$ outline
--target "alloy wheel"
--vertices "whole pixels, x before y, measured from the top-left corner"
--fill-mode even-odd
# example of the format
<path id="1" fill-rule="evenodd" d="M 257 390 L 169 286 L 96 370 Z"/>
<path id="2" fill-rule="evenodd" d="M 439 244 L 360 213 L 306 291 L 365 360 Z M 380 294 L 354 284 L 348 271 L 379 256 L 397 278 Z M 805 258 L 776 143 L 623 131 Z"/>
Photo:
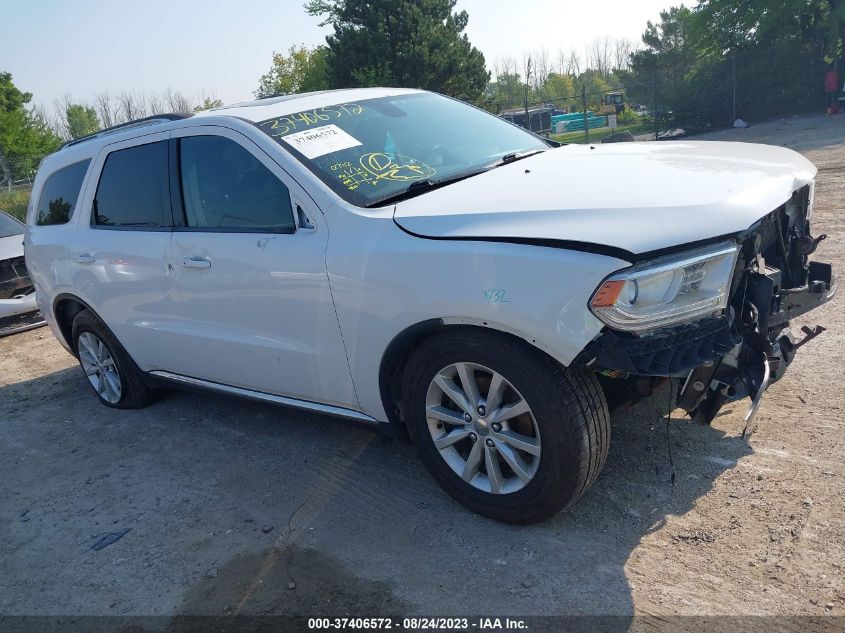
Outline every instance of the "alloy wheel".
<path id="1" fill-rule="evenodd" d="M 524 488 L 535 476 L 539 466 L 541 449 L 539 428 L 528 403 L 507 379 L 497 372 L 478 364 L 463 362 L 449 365 L 438 372 L 430 383 L 426 397 L 426 415 L 428 428 L 433 442 L 441 456 L 456 474 L 479 490 L 495 494 L 508 494 Z"/>
<path id="2" fill-rule="evenodd" d="M 122 394 L 122 382 L 114 358 L 106 345 L 93 333 L 86 331 L 79 335 L 78 342 L 79 359 L 83 369 L 91 384 L 103 400 L 114 405 L 120 401 Z"/>

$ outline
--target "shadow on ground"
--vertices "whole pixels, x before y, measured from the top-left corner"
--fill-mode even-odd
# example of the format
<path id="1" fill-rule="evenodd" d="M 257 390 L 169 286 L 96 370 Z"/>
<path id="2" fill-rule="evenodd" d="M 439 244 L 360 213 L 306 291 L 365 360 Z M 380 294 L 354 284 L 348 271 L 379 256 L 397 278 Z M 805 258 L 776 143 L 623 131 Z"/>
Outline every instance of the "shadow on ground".
<path id="1" fill-rule="evenodd" d="M 415 614 L 633 615 L 634 609 L 625 566 L 641 539 L 664 525 L 665 517 L 687 513 L 722 473 L 751 451 L 746 441 L 684 421 L 673 422 L 670 431 L 677 481 L 670 484 L 665 415 L 666 391 L 614 416 L 609 460 L 599 481 L 572 510 L 538 526 L 505 526 L 467 512 L 438 489 L 418 461 L 412 448 L 340 421 L 242 400 L 189 393 L 170 393 L 144 411 L 118 411 L 98 405 L 76 367 L 0 389 L 0 521 L 4 545 L 0 553 L 0 614 L 364 615 Z M 118 540 L 99 551 L 91 548 L 104 534 L 124 532 Z M 704 533 L 676 535 L 683 540 L 708 539 Z"/>

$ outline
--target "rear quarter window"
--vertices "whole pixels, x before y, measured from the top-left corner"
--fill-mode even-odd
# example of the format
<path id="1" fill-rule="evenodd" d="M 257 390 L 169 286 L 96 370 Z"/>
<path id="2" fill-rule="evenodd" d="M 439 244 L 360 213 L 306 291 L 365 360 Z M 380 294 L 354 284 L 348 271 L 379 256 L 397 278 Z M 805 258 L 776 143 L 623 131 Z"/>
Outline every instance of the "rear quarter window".
<path id="1" fill-rule="evenodd" d="M 168 141 L 160 141 L 111 152 L 108 156 L 102 170 L 92 210 L 92 225 L 102 228 L 123 227 L 147 228 L 168 227 L 172 225 L 169 198 L 168 163 Z"/>
<path id="2" fill-rule="evenodd" d="M 77 202 L 83 180 L 91 160 L 84 160 L 58 170 L 47 178 L 39 198 L 36 213 L 35 224 L 41 226 L 66 224 L 70 219 Z"/>

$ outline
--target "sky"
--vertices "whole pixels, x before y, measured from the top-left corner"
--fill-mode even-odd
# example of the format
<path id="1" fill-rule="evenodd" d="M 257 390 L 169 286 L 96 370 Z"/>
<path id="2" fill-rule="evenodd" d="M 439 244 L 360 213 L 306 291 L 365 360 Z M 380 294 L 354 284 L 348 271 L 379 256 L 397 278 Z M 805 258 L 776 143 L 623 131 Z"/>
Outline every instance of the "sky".
<path id="1" fill-rule="evenodd" d="M 33 103 L 50 107 L 54 100 L 70 93 L 76 101 L 89 102 L 96 93 L 131 91 L 146 93 L 178 90 L 196 102 L 211 95 L 229 103 L 252 99 L 260 76 L 269 69 L 273 51 L 285 51 L 292 45 L 314 46 L 322 43 L 330 27 L 319 27 L 320 20 L 304 13 L 301 0 L 144 0 L 140 2 L 80 0 L 4 0 L 2 37 L 0 41 L 0 71 L 10 71 L 17 88 L 33 93 Z M 471 42 L 483 52 L 491 71 L 499 59 L 511 57 L 521 65 L 524 52 L 545 48 L 554 60 L 558 50 L 583 49 L 597 37 L 627 38 L 638 42 L 648 20 L 657 20 L 661 9 L 667 8 L 673 0 L 605 0 L 600 3 L 565 0 L 458 0 L 458 8 L 469 12 L 467 32 Z"/>

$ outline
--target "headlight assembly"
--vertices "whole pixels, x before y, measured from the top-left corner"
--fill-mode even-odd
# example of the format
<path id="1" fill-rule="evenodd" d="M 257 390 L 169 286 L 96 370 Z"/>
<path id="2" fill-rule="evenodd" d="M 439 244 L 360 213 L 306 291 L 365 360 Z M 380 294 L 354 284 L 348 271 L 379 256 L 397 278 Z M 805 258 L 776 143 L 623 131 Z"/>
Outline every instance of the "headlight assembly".
<path id="1" fill-rule="evenodd" d="M 590 302 L 591 311 L 602 321 L 613 329 L 643 334 L 661 327 L 680 324 L 721 313 L 727 305 L 738 246 L 731 241 L 641 263 L 612 275 L 596 290 Z"/>

